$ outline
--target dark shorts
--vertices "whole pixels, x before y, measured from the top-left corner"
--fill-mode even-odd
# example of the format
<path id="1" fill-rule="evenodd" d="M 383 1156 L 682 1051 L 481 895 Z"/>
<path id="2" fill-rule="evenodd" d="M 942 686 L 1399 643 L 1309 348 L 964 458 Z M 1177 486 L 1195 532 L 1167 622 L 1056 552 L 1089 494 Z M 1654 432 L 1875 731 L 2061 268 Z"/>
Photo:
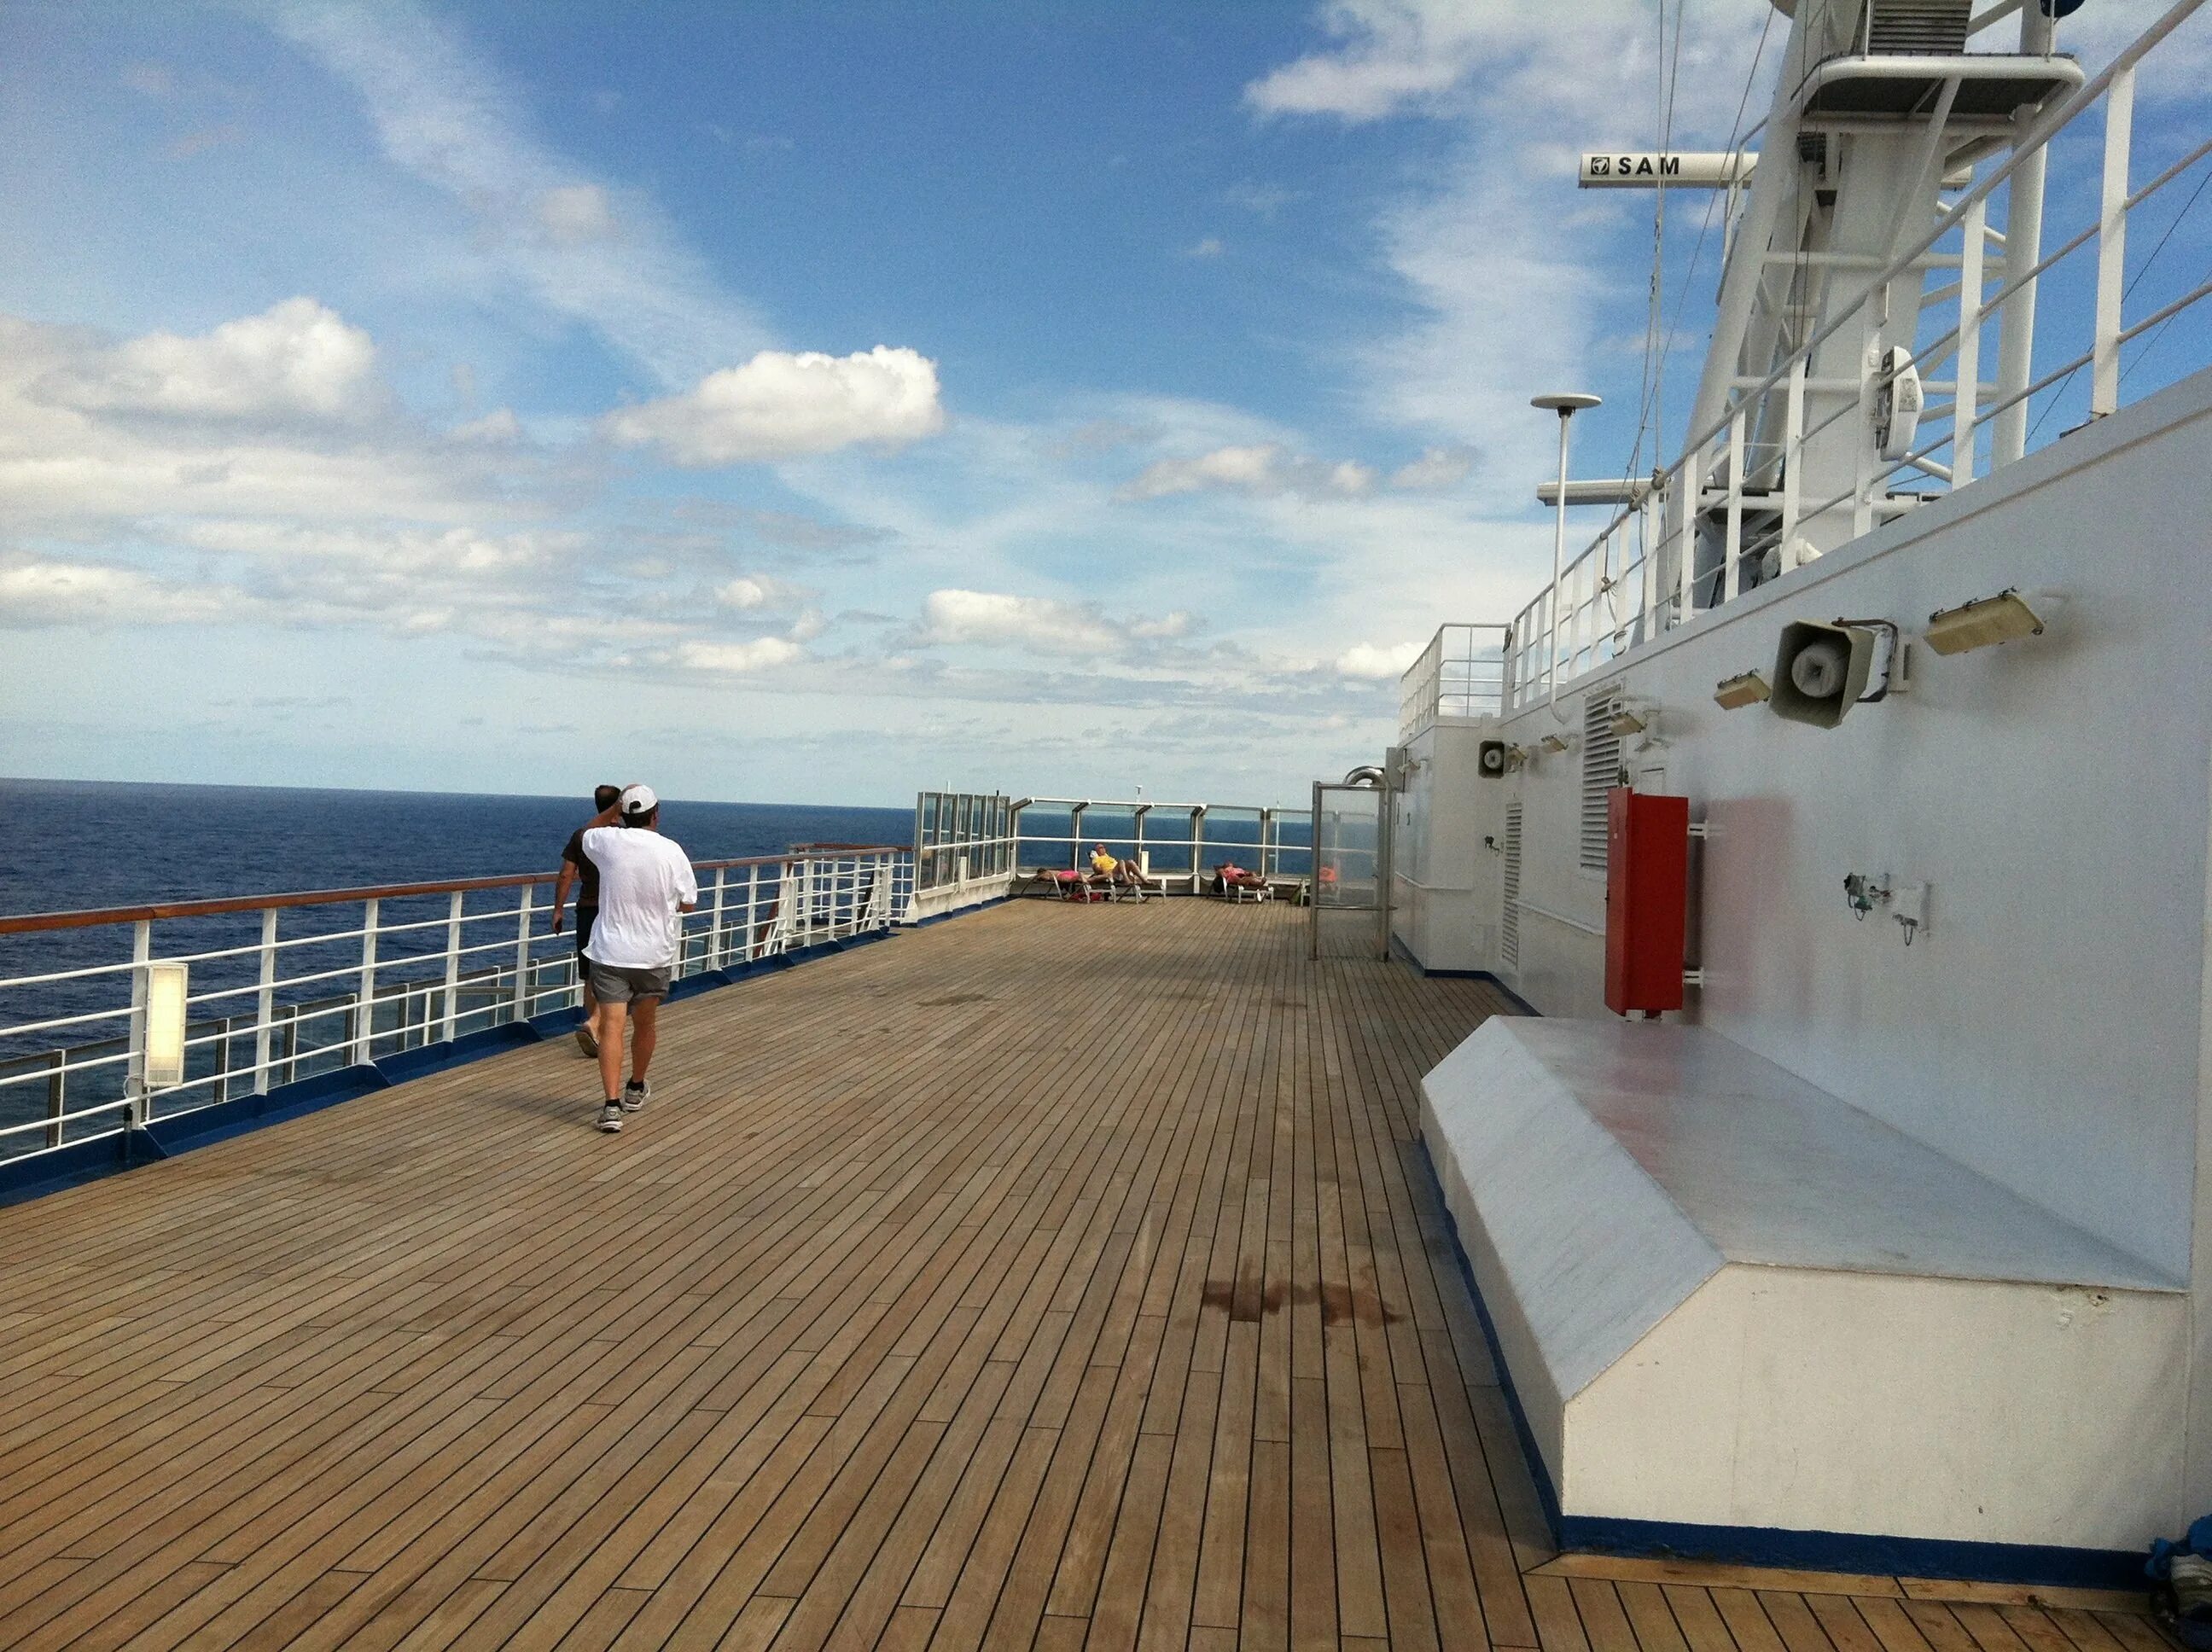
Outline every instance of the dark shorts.
<path id="1" fill-rule="evenodd" d="M 665 998 L 670 989 L 672 970 L 626 968 L 591 961 L 588 965 L 588 981 L 595 999 L 602 1003 L 623 1004 L 640 999 Z"/>
<path id="2" fill-rule="evenodd" d="M 595 907 L 580 907 L 575 910 L 574 940 L 580 971 L 588 971 L 589 963 L 585 956 L 585 949 L 590 938 L 597 914 Z"/>

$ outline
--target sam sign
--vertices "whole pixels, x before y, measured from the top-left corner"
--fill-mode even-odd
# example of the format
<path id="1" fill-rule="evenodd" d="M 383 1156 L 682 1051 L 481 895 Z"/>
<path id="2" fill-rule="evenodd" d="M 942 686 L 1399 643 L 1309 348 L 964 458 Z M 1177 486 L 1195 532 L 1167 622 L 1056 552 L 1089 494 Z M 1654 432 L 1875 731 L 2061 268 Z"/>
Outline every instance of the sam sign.
<path id="1" fill-rule="evenodd" d="M 1577 182 L 1582 188 L 1723 188 L 1747 182 L 1756 162 L 1756 155 L 1723 152 L 1609 151 L 1585 153 L 1581 155 Z"/>

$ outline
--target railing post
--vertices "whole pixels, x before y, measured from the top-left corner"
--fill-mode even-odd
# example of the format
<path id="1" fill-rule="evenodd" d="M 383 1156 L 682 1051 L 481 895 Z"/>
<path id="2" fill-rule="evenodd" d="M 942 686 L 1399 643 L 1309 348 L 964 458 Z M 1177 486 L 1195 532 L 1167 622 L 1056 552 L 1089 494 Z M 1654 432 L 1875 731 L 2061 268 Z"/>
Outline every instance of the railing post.
<path id="1" fill-rule="evenodd" d="M 518 936 L 516 955 L 516 983 L 514 1002 L 514 1019 L 520 1021 L 528 1019 L 528 974 L 533 910 L 534 885 L 525 884 L 520 890 L 518 910 Z"/>
<path id="2" fill-rule="evenodd" d="M 2118 402 L 2120 338 L 2124 270 L 2124 243 L 2136 68 L 2131 64 L 2115 74 L 2106 92 L 2105 141 L 2090 414 L 2100 418 L 2118 410 Z"/>
<path id="3" fill-rule="evenodd" d="M 708 969 L 716 970 L 722 967 L 725 957 L 724 921 L 726 895 L 726 867 L 716 867 L 713 888 L 712 918 L 713 929 L 708 951 Z"/>
<path id="4" fill-rule="evenodd" d="M 1729 421 L 1728 446 L 1729 476 L 1727 505 L 1723 597 L 1723 603 L 1735 601 L 1740 591 L 1746 441 L 1746 411 L 1740 403 Z"/>
<path id="5" fill-rule="evenodd" d="M 745 925 L 741 957 L 748 963 L 755 958 L 754 949 L 757 941 L 757 913 L 760 878 L 760 865 L 755 863 L 749 870 Z"/>
<path id="6" fill-rule="evenodd" d="M 133 925 L 133 962 L 131 1013 L 128 1025 L 125 1084 L 129 1123 L 143 1128 L 149 1118 L 149 1100 L 145 1077 L 145 1050 L 147 1034 L 147 1004 L 150 957 L 150 920 L 140 920 Z"/>
<path id="7" fill-rule="evenodd" d="M 1953 427 L 1952 488 L 1956 489 L 1974 479 L 1980 338 L 1984 316 L 1984 263 L 1986 234 L 1986 200 L 1975 202 L 1964 219 L 1960 274 L 1960 313 L 1957 348 L 1954 357 L 1955 381 Z"/>
<path id="8" fill-rule="evenodd" d="M 1778 542 L 1780 570 L 1786 573 L 1798 565 L 1795 545 L 1802 502 L 1801 485 L 1807 369 L 1807 359 L 1801 354 L 1791 361 L 1786 393 L 1782 466 L 1782 509 Z"/>
<path id="9" fill-rule="evenodd" d="M 264 910 L 258 957 L 258 993 L 257 999 L 253 1094 L 266 1094 L 271 1086 L 274 1020 L 277 957 L 278 908 L 272 907 Z"/>
<path id="10" fill-rule="evenodd" d="M 377 963 L 380 900 L 372 896 L 364 904 L 362 966 L 359 981 L 354 1060 L 356 1065 L 369 1065 L 373 1062 L 374 1023 L 375 1007 L 374 984 Z"/>
<path id="11" fill-rule="evenodd" d="M 1850 536 L 1856 539 L 1871 530 L 1875 524 L 1874 492 L 1885 483 L 1882 464 L 1874 435 L 1874 410 L 1886 372 L 1881 344 L 1881 315 L 1887 313 L 1887 298 L 1878 313 L 1870 297 L 1860 313 L 1858 416 L 1854 422 L 1856 430 L 1854 483 L 1851 497 Z"/>
<path id="12" fill-rule="evenodd" d="M 451 1043 L 458 1036 L 458 995 L 463 931 L 464 891 L 453 890 L 449 898 L 444 979 L 442 1042 Z"/>

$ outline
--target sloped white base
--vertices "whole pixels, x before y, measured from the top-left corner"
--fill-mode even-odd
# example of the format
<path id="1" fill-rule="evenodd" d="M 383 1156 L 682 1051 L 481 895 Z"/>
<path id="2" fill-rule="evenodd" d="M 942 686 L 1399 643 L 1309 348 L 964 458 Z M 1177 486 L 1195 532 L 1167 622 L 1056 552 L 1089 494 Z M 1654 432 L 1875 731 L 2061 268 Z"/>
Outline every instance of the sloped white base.
<path id="1" fill-rule="evenodd" d="M 1492 1017 L 1424 1080 L 1423 1133 L 1563 1515 L 2099 1549 L 2136 1548 L 2173 1523 L 2179 1508 L 2186 1302 L 2178 1282 L 1705 1029 L 1669 1024 Z"/>

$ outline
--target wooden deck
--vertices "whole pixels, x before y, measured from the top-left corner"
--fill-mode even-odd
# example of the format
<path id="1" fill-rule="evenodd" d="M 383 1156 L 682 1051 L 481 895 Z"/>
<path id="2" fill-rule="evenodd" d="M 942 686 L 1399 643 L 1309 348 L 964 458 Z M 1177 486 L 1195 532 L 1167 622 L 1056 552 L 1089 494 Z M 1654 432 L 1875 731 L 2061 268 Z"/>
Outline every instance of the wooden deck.
<path id="1" fill-rule="evenodd" d="M 1308 964 L 1296 910 L 1184 901 L 1130 906 L 1007 905 L 671 1008 L 650 1106 L 617 1138 L 595 1133 L 593 1069 L 565 1042 L 499 1057 L 0 1214 L 0 1646 L 170 1647 L 1517 1647 L 1554 1652 L 2146 1652 L 2162 1645 L 2146 1619 L 2114 1609 L 2043 1608 L 2021 1592 L 1552 1557 L 1414 1137 L 1416 1078 L 1500 1002 L 1491 987 L 1363 961 Z"/>

